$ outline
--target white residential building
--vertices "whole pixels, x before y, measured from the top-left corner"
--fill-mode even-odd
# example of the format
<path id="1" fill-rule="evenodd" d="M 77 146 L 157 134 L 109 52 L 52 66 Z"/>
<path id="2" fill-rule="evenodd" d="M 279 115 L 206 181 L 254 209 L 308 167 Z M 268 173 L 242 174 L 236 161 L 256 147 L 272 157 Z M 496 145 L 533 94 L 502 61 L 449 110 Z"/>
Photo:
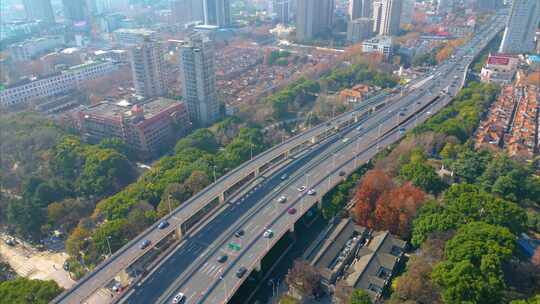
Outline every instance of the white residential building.
<path id="1" fill-rule="evenodd" d="M 39 38 L 26 40 L 20 43 L 12 45 L 7 49 L 11 57 L 15 61 L 27 61 L 32 59 L 39 55 L 41 55 L 53 50 L 56 48 L 62 47 L 65 43 L 63 36 L 47 36 Z"/>
<path id="2" fill-rule="evenodd" d="M 73 89 L 78 89 L 82 87 L 86 81 L 99 78 L 118 70 L 120 64 L 110 61 L 90 61 L 83 64 L 72 67 L 55 75 L 44 78 L 26 81 L 22 83 L 16 84 L 0 90 L 0 107 L 5 108 L 61 94 L 65 93 Z"/>
<path id="3" fill-rule="evenodd" d="M 398 35 L 400 28 L 400 20 L 402 9 L 402 0 L 382 0 L 382 4 L 380 20 L 380 26 L 379 35 Z"/>
<path id="4" fill-rule="evenodd" d="M 182 72 L 183 96 L 188 108 L 191 121 L 197 124 L 204 126 L 210 125 L 219 118 L 219 104 L 217 98 L 214 62 L 215 62 L 214 51 L 214 46 L 212 42 L 201 34 L 193 34 L 185 43 L 181 49 L 181 62 Z"/>
<path id="5" fill-rule="evenodd" d="M 371 39 L 363 41 L 362 46 L 362 51 L 365 53 L 377 53 L 382 54 L 385 58 L 389 58 L 392 54 L 393 50 L 392 38 L 389 36 L 378 36 Z"/>

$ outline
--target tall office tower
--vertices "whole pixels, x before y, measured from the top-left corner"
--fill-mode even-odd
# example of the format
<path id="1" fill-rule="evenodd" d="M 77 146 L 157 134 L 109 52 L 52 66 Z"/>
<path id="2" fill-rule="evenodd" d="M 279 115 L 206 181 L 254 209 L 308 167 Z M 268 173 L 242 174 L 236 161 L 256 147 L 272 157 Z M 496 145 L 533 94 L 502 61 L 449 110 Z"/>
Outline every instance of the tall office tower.
<path id="1" fill-rule="evenodd" d="M 183 24 L 195 21 L 204 21 L 203 8 L 203 3 L 199 0 L 176 0 L 171 2 L 171 9 L 173 17 L 176 23 Z"/>
<path id="2" fill-rule="evenodd" d="M 501 8 L 505 5 L 504 4 L 503 0 L 477 0 L 477 9 L 482 10 L 496 10 Z"/>
<path id="3" fill-rule="evenodd" d="M 52 7 L 50 0 L 23 0 L 23 3 L 27 17 L 28 19 L 35 20 L 40 20 L 44 22 L 50 23 L 54 23 L 55 19 Z"/>
<path id="4" fill-rule="evenodd" d="M 311 40 L 325 31 L 329 30 L 333 22 L 334 8 L 334 0 L 297 0 L 296 25 L 297 23 L 296 34 L 297 39 L 301 41 Z"/>
<path id="5" fill-rule="evenodd" d="M 500 48 L 500 53 L 526 53 L 531 52 L 535 49 L 534 40 L 536 27 L 540 20 L 540 2 L 537 0 L 514 0 L 507 22 Z"/>
<path id="6" fill-rule="evenodd" d="M 383 0 L 382 3 L 379 35 L 387 35 L 389 36 L 398 34 L 400 29 L 400 20 L 402 8 L 402 0 Z"/>
<path id="7" fill-rule="evenodd" d="M 276 17 L 276 21 L 279 23 L 283 24 L 287 24 L 289 23 L 289 19 L 290 5 L 289 0 L 273 0 L 272 3 L 272 10 Z"/>
<path id="8" fill-rule="evenodd" d="M 181 56 L 182 78 L 184 99 L 187 104 L 190 117 L 192 121 L 201 126 L 206 126 L 216 121 L 219 117 L 219 106 L 217 98 L 216 89 L 214 63 L 214 48 L 213 44 L 208 38 L 198 34 L 192 34 L 187 41 L 181 48 Z"/>
<path id="9" fill-rule="evenodd" d="M 79 24 L 86 23 L 86 25 L 89 25 L 90 13 L 88 6 L 88 2 L 85 0 L 62 0 L 64 17 L 65 23 L 69 25 Z"/>
<path id="10" fill-rule="evenodd" d="M 145 98 L 159 97 L 165 95 L 166 91 L 166 81 L 164 55 L 164 51 L 160 43 L 151 40 L 147 37 L 143 43 L 131 49 L 130 50 L 130 59 L 133 78 L 136 94 Z"/>
<path id="11" fill-rule="evenodd" d="M 348 14 L 349 12 L 349 20 L 352 20 L 360 18 L 371 18 L 372 14 L 372 6 L 373 8 L 372 0 L 350 0 L 349 3 Z"/>
<path id="12" fill-rule="evenodd" d="M 231 19 L 230 4 L 229 0 L 203 0 L 204 19 L 205 25 L 213 25 L 221 27 L 225 27 L 231 25 Z"/>
<path id="13" fill-rule="evenodd" d="M 373 20 L 373 29 L 374 33 L 379 34 L 381 28 L 382 10 L 382 0 L 375 0 L 373 3 L 373 8 L 372 12 Z"/>

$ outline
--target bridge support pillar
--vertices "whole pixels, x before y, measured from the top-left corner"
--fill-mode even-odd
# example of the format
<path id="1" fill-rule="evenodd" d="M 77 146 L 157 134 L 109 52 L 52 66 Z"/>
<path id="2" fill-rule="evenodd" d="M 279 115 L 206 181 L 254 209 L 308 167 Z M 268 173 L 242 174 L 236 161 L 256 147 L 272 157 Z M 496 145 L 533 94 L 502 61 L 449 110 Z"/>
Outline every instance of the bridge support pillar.
<path id="1" fill-rule="evenodd" d="M 221 204 L 225 203 L 225 196 L 224 192 L 222 193 L 220 193 L 219 198 L 219 203 Z"/>
<path id="2" fill-rule="evenodd" d="M 359 119 L 358 115 L 354 115 L 354 123 L 357 123 Z"/>
<path id="3" fill-rule="evenodd" d="M 262 271 L 261 270 L 261 263 L 259 260 L 254 266 L 254 270 L 258 272 Z"/>
<path id="4" fill-rule="evenodd" d="M 316 144 L 317 143 L 317 139 L 314 135 L 314 137 L 312 137 L 310 141 L 311 141 L 312 144 Z"/>
<path id="5" fill-rule="evenodd" d="M 321 210 L 323 209 L 322 198 L 316 202 L 317 206 L 318 209 Z"/>
<path id="6" fill-rule="evenodd" d="M 289 157 L 290 151 L 288 150 L 284 152 L 284 158 L 287 159 Z"/>
<path id="7" fill-rule="evenodd" d="M 294 235 L 295 229 L 295 223 L 292 223 L 291 227 L 289 229 L 289 234 L 290 232 L 293 236 Z"/>
<path id="8" fill-rule="evenodd" d="M 183 236 L 182 225 L 178 225 L 176 229 L 175 230 L 175 235 L 176 239 L 180 240 L 182 237 Z"/>
<path id="9" fill-rule="evenodd" d="M 258 177 L 260 174 L 260 168 L 257 168 L 254 172 L 254 178 Z"/>

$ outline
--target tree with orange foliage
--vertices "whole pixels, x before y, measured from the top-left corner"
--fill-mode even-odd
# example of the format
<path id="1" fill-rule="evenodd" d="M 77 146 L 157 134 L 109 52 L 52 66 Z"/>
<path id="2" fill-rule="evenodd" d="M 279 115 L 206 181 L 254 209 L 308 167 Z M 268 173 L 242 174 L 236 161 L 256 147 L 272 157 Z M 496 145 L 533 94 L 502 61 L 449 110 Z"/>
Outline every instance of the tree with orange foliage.
<path id="1" fill-rule="evenodd" d="M 395 188 L 382 194 L 377 201 L 374 216 L 375 229 L 382 230 L 387 230 L 394 234 L 398 235 L 403 238 L 407 238 L 410 232 L 412 220 L 416 214 L 418 209 L 425 202 L 425 193 L 420 189 L 408 182 L 400 187 Z"/>
<path id="2" fill-rule="evenodd" d="M 538 247 L 535 252 L 532 258 L 532 263 L 537 266 L 540 267 L 540 247 Z"/>
<path id="3" fill-rule="evenodd" d="M 374 228 L 373 217 L 373 213 L 376 207 L 376 202 L 383 193 L 395 187 L 391 177 L 382 171 L 380 170 L 369 170 L 364 176 L 356 191 L 353 201 L 355 202 L 354 212 L 356 222 L 361 225 L 370 228 Z"/>

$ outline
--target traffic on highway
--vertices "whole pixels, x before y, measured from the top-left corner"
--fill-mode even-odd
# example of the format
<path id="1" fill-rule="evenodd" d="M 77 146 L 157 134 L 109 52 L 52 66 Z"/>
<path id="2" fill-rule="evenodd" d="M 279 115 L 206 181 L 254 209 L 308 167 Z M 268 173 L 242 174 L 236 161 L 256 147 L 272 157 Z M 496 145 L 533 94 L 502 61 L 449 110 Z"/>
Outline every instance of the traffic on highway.
<path id="1" fill-rule="evenodd" d="M 422 123 L 449 103 L 464 85 L 470 63 L 503 28 L 504 13 L 499 13 L 483 26 L 470 41 L 457 49 L 454 55 L 432 72 L 406 86 L 399 88 L 398 92 L 375 100 L 371 104 L 362 106 L 354 111 L 357 122 L 338 127 L 340 122 L 350 118 L 353 112 L 339 116 L 329 123 L 322 124 L 266 152 L 217 181 L 212 187 L 218 187 L 219 183 L 227 184 L 227 179 L 240 170 L 265 157 L 272 159 L 276 155 L 264 154 L 292 145 L 304 142 L 315 135 L 327 132 L 332 134 L 309 146 L 305 150 L 251 181 L 238 193 L 230 197 L 211 215 L 181 237 L 177 245 L 143 277 L 115 301 L 122 303 L 227 303 L 251 272 L 260 268 L 260 261 L 283 235 L 294 228 L 296 222 L 321 201 L 322 196 L 384 148 L 401 139 L 407 131 Z M 138 257 L 185 221 L 183 213 L 199 211 L 200 206 L 194 207 L 188 204 L 184 210 L 177 209 L 127 245 L 71 290 L 63 293 L 54 303 L 80 303 Z M 194 200 L 206 195 L 205 202 L 216 197 L 216 191 L 209 194 L 204 190 Z M 385 105 L 374 111 L 373 107 L 379 104 Z"/>

